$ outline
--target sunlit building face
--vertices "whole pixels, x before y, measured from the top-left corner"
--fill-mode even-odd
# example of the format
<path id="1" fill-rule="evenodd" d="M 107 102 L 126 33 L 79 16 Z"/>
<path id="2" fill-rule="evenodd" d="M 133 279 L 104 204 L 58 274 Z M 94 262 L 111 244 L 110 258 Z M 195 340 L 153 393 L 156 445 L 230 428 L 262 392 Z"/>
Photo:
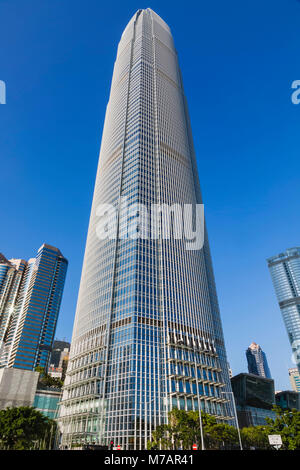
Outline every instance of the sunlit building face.
<path id="1" fill-rule="evenodd" d="M 217 416 L 220 421 L 231 419 L 232 413 L 228 401 L 222 392 L 231 390 L 224 342 L 210 254 L 205 229 L 204 246 L 189 250 L 185 240 L 177 236 L 154 238 L 149 228 L 140 236 L 125 238 L 124 231 L 133 219 L 141 215 L 141 207 L 149 213 L 154 204 L 170 206 L 176 204 L 194 207 L 202 202 L 188 113 L 177 56 L 170 30 L 166 23 L 151 10 L 138 10 L 122 34 L 118 49 L 104 127 L 73 333 L 70 358 L 60 414 L 63 445 L 86 442 L 108 445 L 111 441 L 125 449 L 145 449 L 154 427 L 167 421 L 168 411 L 175 407 L 187 410 L 202 410 Z M 139 209 L 126 220 L 120 215 L 108 218 L 108 225 L 113 219 L 117 236 L 105 239 L 99 223 L 104 204 L 119 207 L 120 201 Z"/>

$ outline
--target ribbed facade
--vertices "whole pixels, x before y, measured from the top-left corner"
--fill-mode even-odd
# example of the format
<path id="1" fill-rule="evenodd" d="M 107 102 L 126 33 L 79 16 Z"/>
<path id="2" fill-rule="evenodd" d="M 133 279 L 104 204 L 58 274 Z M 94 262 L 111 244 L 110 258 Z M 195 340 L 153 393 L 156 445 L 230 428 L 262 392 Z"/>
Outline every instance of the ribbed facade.
<path id="1" fill-rule="evenodd" d="M 174 407 L 190 410 L 198 410 L 198 405 L 221 420 L 233 417 L 230 406 L 221 391 L 231 391 L 224 342 L 207 236 L 202 249 L 189 251 L 181 239 L 122 239 L 124 226 L 122 217 L 118 219 L 116 239 L 100 240 L 96 233 L 99 220 L 98 208 L 105 203 L 117 205 L 126 196 L 128 204 L 142 204 L 149 208 L 153 204 L 202 204 L 189 118 L 177 57 L 169 27 L 151 9 L 138 11 L 128 24 L 119 43 L 104 127 L 73 333 L 69 364 L 60 412 L 62 444 L 70 446 L 88 441 L 106 445 L 112 440 L 124 449 L 145 449 L 153 428 L 167 420 L 167 413 Z"/>
<path id="2" fill-rule="evenodd" d="M 4 256 L 0 257 L 0 367 L 11 367 L 32 370 L 38 366 L 47 368 L 48 367 L 64 285 L 68 262 L 57 248 L 45 244 L 38 250 L 37 257 L 28 261 L 13 259 L 8 261 Z"/>
<path id="3" fill-rule="evenodd" d="M 300 373 L 300 247 L 292 248 L 280 254 L 272 257 L 267 260 L 271 276 L 279 305 L 281 311 L 292 349 L 293 355 L 293 359 Z"/>

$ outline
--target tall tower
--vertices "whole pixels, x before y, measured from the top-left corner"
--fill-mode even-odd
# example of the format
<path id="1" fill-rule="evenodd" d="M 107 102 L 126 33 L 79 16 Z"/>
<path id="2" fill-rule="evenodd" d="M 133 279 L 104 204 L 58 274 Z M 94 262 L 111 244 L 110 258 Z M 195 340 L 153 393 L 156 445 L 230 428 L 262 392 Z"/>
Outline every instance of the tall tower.
<path id="1" fill-rule="evenodd" d="M 202 410 L 217 416 L 219 420 L 232 419 L 231 407 L 225 392 L 231 391 L 226 354 L 208 242 L 205 234 L 204 245 L 196 249 L 188 249 L 183 239 L 174 235 L 168 239 L 151 237 L 144 228 L 131 229 L 131 237 L 125 238 L 126 226 L 122 214 L 124 199 L 131 208 L 129 222 L 156 204 L 168 206 L 190 204 L 193 208 L 202 203 L 190 124 L 177 56 L 170 30 L 166 23 L 150 9 L 137 11 L 126 27 L 118 47 L 109 100 L 107 107 L 84 259 L 68 368 L 60 412 L 60 423 L 62 434 L 62 445 L 70 446 L 74 442 L 94 442 L 107 445 L 111 440 L 125 449 L 145 449 L 153 429 L 158 425 L 167 422 L 167 412 L 174 407 L 189 410 Z M 115 237 L 104 239 L 100 219 L 105 203 L 121 208 L 115 220 Z M 108 227 L 114 216 L 110 215 L 107 221 Z"/>
<path id="2" fill-rule="evenodd" d="M 293 359 L 300 373 L 300 247 L 295 248 L 291 248 L 280 254 L 267 259 L 267 261 L 274 287 L 277 298 L 290 343 L 292 347 Z"/>
<path id="3" fill-rule="evenodd" d="M 248 364 L 248 369 L 249 373 L 257 375 L 263 377 L 271 379 L 271 375 L 268 364 L 267 360 L 266 355 L 259 345 L 253 341 L 246 351 L 246 355 Z"/>
<path id="4" fill-rule="evenodd" d="M 279 305 L 292 349 L 293 359 L 300 373 L 300 247 L 287 249 L 285 252 L 267 259 L 268 265 Z"/>
<path id="5" fill-rule="evenodd" d="M 49 245 L 43 244 L 38 251 L 37 256 L 27 261 L 16 259 L 7 260 L 4 256 L 0 254 L 0 367 L 9 367 L 32 370 L 37 366 L 48 367 L 64 285 L 67 268 L 67 261 L 58 249 Z"/>

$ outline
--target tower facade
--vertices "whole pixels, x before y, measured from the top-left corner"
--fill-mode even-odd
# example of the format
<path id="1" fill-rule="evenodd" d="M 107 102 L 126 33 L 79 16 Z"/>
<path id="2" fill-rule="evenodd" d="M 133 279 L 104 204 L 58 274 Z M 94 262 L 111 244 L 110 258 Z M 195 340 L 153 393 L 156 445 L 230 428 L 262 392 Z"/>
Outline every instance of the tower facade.
<path id="1" fill-rule="evenodd" d="M 36 257 L 28 261 L 17 259 L 8 260 L 1 254 L 0 259 L 0 367 L 9 367 L 32 370 L 38 366 L 48 368 L 62 296 L 67 268 L 67 261 L 58 249 L 49 245 L 43 244 L 39 250 Z"/>
<path id="2" fill-rule="evenodd" d="M 175 407 L 188 410 L 202 410 L 217 416 L 220 421 L 232 419 L 231 405 L 223 392 L 231 391 L 224 341 L 209 248 L 205 228 L 204 245 L 192 250 L 173 230 L 170 239 L 150 234 L 143 217 L 145 211 L 156 205 L 170 208 L 176 205 L 194 207 L 202 202 L 188 112 L 177 57 L 169 27 L 157 14 L 148 9 L 138 11 L 131 20 L 122 35 L 118 48 L 104 127 L 85 252 L 68 368 L 60 411 L 60 423 L 63 446 L 87 441 L 108 445 L 111 441 L 125 449 L 145 449 L 154 427 L 167 421 L 168 411 Z M 103 238 L 103 225 L 99 222 L 105 205 L 119 208 L 113 230 L 115 237 Z M 124 220 L 125 205 L 130 206 L 129 217 Z M 107 217 L 107 227 L 115 216 Z M 139 221 L 136 227 L 132 221 Z M 126 238 L 126 229 L 130 236 Z"/>
<path id="3" fill-rule="evenodd" d="M 279 305 L 292 349 L 293 359 L 300 373 L 300 247 L 288 249 L 284 252 L 267 259 L 268 265 Z"/>
<path id="4" fill-rule="evenodd" d="M 254 374 L 263 377 L 271 379 L 271 375 L 268 364 L 267 360 L 266 355 L 259 345 L 254 342 L 253 341 L 246 351 L 246 355 L 248 364 L 248 370 L 250 374 Z"/>
<path id="5" fill-rule="evenodd" d="M 298 392 L 300 393 L 300 376 L 298 368 L 294 367 L 296 368 L 290 368 L 288 369 L 290 381 L 293 391 Z"/>

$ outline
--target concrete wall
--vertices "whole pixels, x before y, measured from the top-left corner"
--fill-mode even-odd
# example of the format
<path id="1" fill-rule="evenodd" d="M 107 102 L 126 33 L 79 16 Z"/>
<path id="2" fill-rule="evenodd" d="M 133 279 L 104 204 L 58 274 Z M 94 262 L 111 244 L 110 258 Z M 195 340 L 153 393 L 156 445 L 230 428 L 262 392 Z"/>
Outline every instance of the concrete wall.
<path id="1" fill-rule="evenodd" d="M 32 371 L 13 368 L 4 368 L 0 370 L 0 410 L 9 407 L 32 406 L 34 401 L 37 385 L 39 374 L 39 372 Z"/>

